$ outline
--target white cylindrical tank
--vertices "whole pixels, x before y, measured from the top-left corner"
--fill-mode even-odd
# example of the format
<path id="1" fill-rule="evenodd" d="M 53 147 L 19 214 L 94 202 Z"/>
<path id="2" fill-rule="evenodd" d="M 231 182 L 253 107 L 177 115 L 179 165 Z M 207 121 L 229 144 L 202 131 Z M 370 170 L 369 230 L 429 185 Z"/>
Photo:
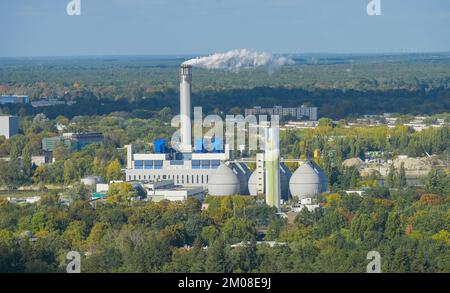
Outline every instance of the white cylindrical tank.
<path id="1" fill-rule="evenodd" d="M 258 195 L 257 180 L 257 174 L 255 170 L 250 177 L 249 181 L 248 182 L 248 186 L 249 194 L 253 196 L 257 196 Z"/>
<path id="2" fill-rule="evenodd" d="M 208 194 L 214 196 L 229 196 L 239 194 L 240 190 L 240 182 L 238 176 L 234 173 L 232 169 L 222 163 L 214 172 L 211 176 L 208 182 Z"/>

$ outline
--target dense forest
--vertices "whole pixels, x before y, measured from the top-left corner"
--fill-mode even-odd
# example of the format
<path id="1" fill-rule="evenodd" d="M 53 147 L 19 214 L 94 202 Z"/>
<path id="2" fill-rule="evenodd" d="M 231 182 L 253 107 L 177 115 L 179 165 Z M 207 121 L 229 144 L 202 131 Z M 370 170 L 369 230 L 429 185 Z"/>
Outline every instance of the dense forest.
<path id="1" fill-rule="evenodd" d="M 355 55 L 293 56 L 297 63 L 272 72 L 261 69 L 251 69 L 234 72 L 215 70 L 195 69 L 193 85 L 193 105 L 203 107 L 206 112 L 227 112 L 231 110 L 243 112 L 243 108 L 257 105 L 271 107 L 275 105 L 298 106 L 304 103 L 316 105 L 320 108 L 320 116 L 338 119 L 365 114 L 379 114 L 393 111 L 405 114 L 431 114 L 450 112 L 450 96 L 449 92 L 450 70 L 448 54 L 412 54 L 408 55 L 387 55 L 363 56 Z M 66 58 L 0 59 L 0 94 L 27 94 L 33 100 L 45 97 L 61 97 L 79 102 L 73 106 L 59 106 L 42 110 L 49 117 L 54 118 L 62 112 L 69 117 L 85 114 L 92 115 L 102 115 L 117 111 L 129 111 L 148 118 L 156 111 L 168 106 L 174 113 L 178 112 L 178 67 L 186 58 L 140 57 L 86 58 Z M 22 107 L 2 107 L 5 113 L 18 113 Z M 27 106 L 24 110 L 27 114 L 36 114 L 41 111 Z"/>
<path id="2" fill-rule="evenodd" d="M 381 253 L 382 272 L 448 272 L 450 267 L 449 240 L 449 197 L 417 190 L 405 189 L 393 193 L 388 192 L 381 195 L 377 192 L 363 198 L 357 195 L 331 194 L 322 199 L 322 208 L 309 213 L 306 208 L 299 213 L 292 224 L 287 224 L 286 220 L 276 216 L 275 211 L 251 198 L 240 197 L 208 198 L 209 208 L 202 211 L 200 202 L 193 198 L 182 204 L 173 202 L 147 203 L 131 203 L 119 197 L 103 205 L 93 207 L 85 201 L 79 200 L 67 207 L 60 205 L 56 194 L 43 197 L 38 205 L 10 206 L 4 201 L 0 202 L 0 272 L 64 272 L 66 265 L 65 255 L 70 251 L 79 251 L 82 256 L 81 272 L 365 272 L 367 264 L 366 256 L 369 251 L 375 250 Z M 279 241 L 275 248 L 265 244 L 255 244 L 260 239 Z M 32 240 L 22 231 L 30 231 L 37 240 Z M 229 246 L 243 241 L 248 244 L 238 247 Z M 262 236 L 260 227 L 268 227 Z"/>

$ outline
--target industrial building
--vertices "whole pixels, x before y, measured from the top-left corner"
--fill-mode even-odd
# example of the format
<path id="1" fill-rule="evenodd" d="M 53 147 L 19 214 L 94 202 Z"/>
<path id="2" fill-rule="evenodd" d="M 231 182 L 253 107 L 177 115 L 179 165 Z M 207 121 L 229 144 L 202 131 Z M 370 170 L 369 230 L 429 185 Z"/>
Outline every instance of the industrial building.
<path id="1" fill-rule="evenodd" d="M 0 116 L 0 136 L 5 136 L 7 140 L 8 139 L 13 136 L 17 134 L 19 130 L 19 118 L 16 116 L 11 116 L 7 115 L 9 116 Z"/>
<path id="2" fill-rule="evenodd" d="M 279 127 L 265 127 L 265 147 L 264 152 L 257 153 L 256 158 L 246 158 L 234 159 L 228 145 L 223 148 L 217 147 L 211 152 L 205 152 L 200 142 L 195 142 L 195 147 L 192 146 L 191 125 L 191 94 L 192 66 L 182 65 L 180 72 L 180 143 L 178 151 L 169 150 L 165 140 L 155 140 L 153 153 L 134 153 L 133 145 L 127 145 L 127 166 L 125 172 L 127 182 L 139 182 L 144 185 L 149 199 L 155 201 L 164 199 L 173 200 L 184 200 L 191 196 L 200 197 L 205 194 L 212 196 L 247 195 L 256 196 L 264 196 L 267 204 L 279 209 L 281 199 L 288 199 L 291 195 L 299 197 L 314 197 L 326 190 L 326 179 L 319 167 L 312 161 L 291 160 L 302 164 L 293 176 L 280 157 L 279 150 Z M 249 167 L 248 163 L 256 163 L 256 169 L 252 172 Z"/>
<path id="3" fill-rule="evenodd" d="M 78 151 L 82 149 L 86 146 L 90 144 L 97 143 L 102 143 L 104 139 L 103 133 L 65 133 L 61 136 L 52 137 L 48 138 L 44 138 L 42 141 L 42 147 L 44 151 L 51 152 L 54 150 L 57 145 L 63 144 L 69 149 L 73 151 Z"/>
<path id="4" fill-rule="evenodd" d="M 31 101 L 29 101 L 29 97 L 24 95 L 3 95 L 1 96 L 0 97 L 0 105 L 11 104 L 27 104 Z"/>
<path id="5" fill-rule="evenodd" d="M 49 162 L 49 157 L 47 156 L 31 156 L 31 161 L 32 165 L 36 166 L 36 167 L 50 163 Z M 0 161 L 8 162 L 12 159 L 9 157 L 0 157 Z M 18 158 L 22 159 L 22 155 Z"/>
<path id="6" fill-rule="evenodd" d="M 307 118 L 311 121 L 317 121 L 318 117 L 318 107 L 312 107 L 305 105 L 301 105 L 300 107 L 286 108 L 279 106 L 275 106 L 272 108 L 263 108 L 259 106 L 256 106 L 252 108 L 245 109 L 245 116 L 254 115 L 278 115 L 281 117 L 293 117 L 299 120 Z"/>

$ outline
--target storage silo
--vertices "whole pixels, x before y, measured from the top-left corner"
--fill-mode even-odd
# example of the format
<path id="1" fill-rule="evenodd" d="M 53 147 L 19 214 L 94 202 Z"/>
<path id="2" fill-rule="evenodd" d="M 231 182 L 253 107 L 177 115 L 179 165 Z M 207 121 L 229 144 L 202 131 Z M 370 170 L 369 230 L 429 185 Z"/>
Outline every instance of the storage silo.
<path id="1" fill-rule="evenodd" d="M 238 176 L 234 173 L 232 169 L 225 165 L 226 164 L 221 163 L 221 164 L 215 171 L 211 176 L 208 182 L 208 194 L 214 196 L 229 196 L 241 193 L 240 192 L 240 182 Z"/>
<path id="2" fill-rule="evenodd" d="M 304 163 L 295 171 L 290 180 L 289 184 L 291 195 L 300 198 L 298 199 L 308 198 L 312 198 L 316 197 L 321 193 L 326 191 L 326 179 L 320 167 L 312 162 L 309 161 Z"/>

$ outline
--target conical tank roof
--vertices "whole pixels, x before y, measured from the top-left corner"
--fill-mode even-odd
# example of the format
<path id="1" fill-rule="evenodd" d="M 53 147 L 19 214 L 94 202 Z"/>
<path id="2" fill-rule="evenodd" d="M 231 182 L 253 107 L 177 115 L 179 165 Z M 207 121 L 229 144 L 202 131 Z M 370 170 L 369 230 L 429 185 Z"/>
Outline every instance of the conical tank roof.
<path id="1" fill-rule="evenodd" d="M 309 198 L 314 197 L 325 191 L 326 187 L 326 179 L 322 171 L 318 166 L 311 162 L 306 162 L 297 169 L 291 177 L 289 184 L 290 191 L 292 196 L 296 196 L 300 198 Z"/>
<path id="2" fill-rule="evenodd" d="M 320 184 L 321 182 L 320 173 L 319 175 L 319 170 L 315 169 L 311 163 L 309 162 L 305 162 L 307 163 L 302 164 L 294 173 L 291 178 L 290 183 L 293 184 Z"/>

